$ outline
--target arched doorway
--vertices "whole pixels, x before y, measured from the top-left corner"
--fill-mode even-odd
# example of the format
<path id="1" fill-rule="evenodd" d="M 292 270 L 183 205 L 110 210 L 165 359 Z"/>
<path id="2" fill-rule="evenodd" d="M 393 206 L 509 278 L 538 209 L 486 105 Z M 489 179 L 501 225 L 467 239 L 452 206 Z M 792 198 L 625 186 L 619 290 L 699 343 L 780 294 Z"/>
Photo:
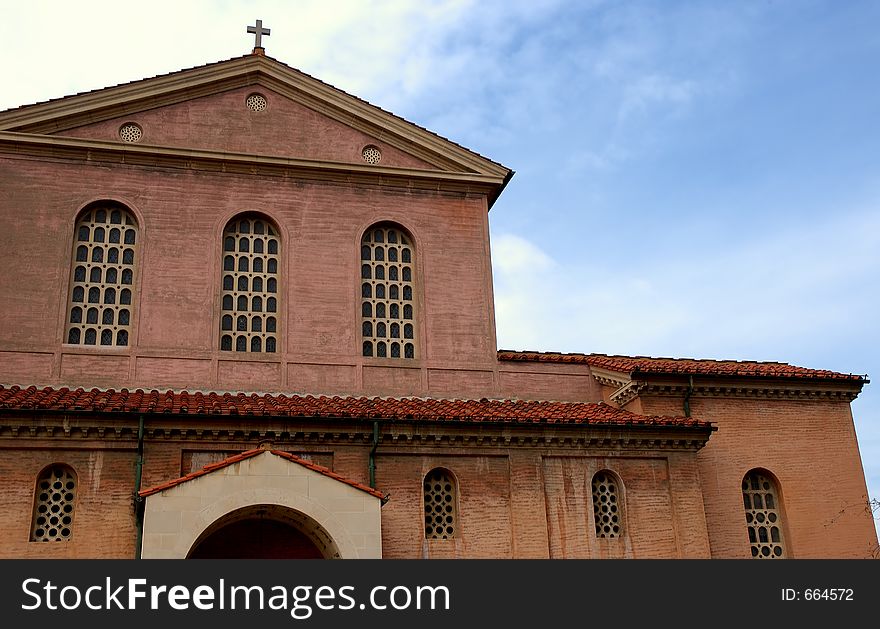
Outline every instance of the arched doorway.
<path id="1" fill-rule="evenodd" d="M 294 553 L 293 545 L 299 547 L 298 557 L 311 553 L 309 544 L 295 542 L 305 536 L 324 558 L 381 558 L 381 507 L 385 497 L 382 493 L 349 480 L 327 469 L 285 452 L 260 448 L 239 454 L 190 474 L 140 492 L 145 499 L 141 557 L 163 559 L 190 557 L 203 542 L 208 544 L 197 553 L 218 557 L 233 555 L 235 545 L 244 541 L 263 540 L 252 544 L 247 556 L 270 549 L 270 556 L 283 556 Z M 227 525 L 256 520 L 224 530 Z M 259 524 L 260 519 L 273 522 Z"/>
<path id="2" fill-rule="evenodd" d="M 299 512 L 284 506 L 263 504 L 245 507 L 226 514 L 208 526 L 194 543 L 186 557 L 194 559 L 312 559 L 339 558 L 339 551 L 330 535 L 314 520 Z"/>

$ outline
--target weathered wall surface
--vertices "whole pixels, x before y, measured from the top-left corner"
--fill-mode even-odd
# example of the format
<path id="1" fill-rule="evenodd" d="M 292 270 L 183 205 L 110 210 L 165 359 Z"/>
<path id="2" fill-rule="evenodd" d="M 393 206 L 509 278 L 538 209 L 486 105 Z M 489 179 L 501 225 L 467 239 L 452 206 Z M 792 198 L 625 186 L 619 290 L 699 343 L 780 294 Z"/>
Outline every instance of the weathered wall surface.
<path id="1" fill-rule="evenodd" d="M 873 521 L 866 509 L 868 496 L 849 403 L 844 401 L 793 400 L 762 398 L 696 397 L 691 400 L 692 416 L 717 424 L 718 430 L 699 453 L 698 457 L 712 556 L 722 558 L 750 557 L 749 545 L 741 490 L 743 478 L 751 469 L 768 470 L 778 481 L 783 509 L 786 550 L 794 558 L 867 558 L 877 542 Z M 681 398 L 643 395 L 642 406 L 647 414 L 669 414 L 681 411 Z"/>

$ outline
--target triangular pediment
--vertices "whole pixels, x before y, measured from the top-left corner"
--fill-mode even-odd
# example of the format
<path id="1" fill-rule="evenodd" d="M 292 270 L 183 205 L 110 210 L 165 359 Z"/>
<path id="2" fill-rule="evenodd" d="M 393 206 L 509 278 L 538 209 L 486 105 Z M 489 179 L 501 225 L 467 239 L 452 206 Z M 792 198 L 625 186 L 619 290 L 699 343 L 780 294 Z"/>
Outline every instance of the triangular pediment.
<path id="1" fill-rule="evenodd" d="M 513 172 L 505 167 L 440 136 L 264 55 L 252 54 L 230 60 L 15 109 L 0 112 L 0 135 L 20 134 L 33 140 L 33 136 L 51 136 L 53 142 L 96 142 L 103 148 L 117 144 L 136 150 L 149 146 L 154 153 L 188 150 L 240 156 L 255 156 L 331 164 L 348 164 L 359 169 L 368 166 L 380 173 L 385 170 L 447 173 L 475 177 L 483 183 L 497 182 L 498 192 Z M 120 129 L 131 122 L 141 129 L 137 144 L 127 144 L 120 136 Z M 376 147 L 380 153 L 379 163 L 365 158 L 364 147 Z M 248 97 L 258 96 L 256 106 Z"/>
<path id="2" fill-rule="evenodd" d="M 139 492 L 144 501 L 143 558 L 184 558 L 209 534 L 236 520 L 268 517 L 292 525 L 311 540 L 326 558 L 381 558 L 381 506 L 387 498 L 381 492 L 345 478 L 326 468 L 286 452 L 266 449 L 256 449 L 241 453 L 182 477 Z"/>
<path id="3" fill-rule="evenodd" d="M 342 487 L 347 487 L 341 491 L 357 490 L 385 502 L 385 496 L 379 491 L 335 473 L 329 469 L 287 452 L 262 448 L 258 448 L 234 455 L 218 462 L 210 464 L 185 476 L 171 480 L 156 486 L 139 491 L 142 497 L 160 493 L 207 476 L 241 475 L 259 477 L 267 475 L 295 476 L 299 475 L 311 478 L 323 477 Z"/>

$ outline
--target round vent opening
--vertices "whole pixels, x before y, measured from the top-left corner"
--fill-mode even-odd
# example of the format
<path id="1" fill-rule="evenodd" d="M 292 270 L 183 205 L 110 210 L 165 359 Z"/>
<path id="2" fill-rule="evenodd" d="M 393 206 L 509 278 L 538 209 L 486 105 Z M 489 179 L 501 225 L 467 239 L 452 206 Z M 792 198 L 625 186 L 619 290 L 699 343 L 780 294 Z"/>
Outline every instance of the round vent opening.
<path id="1" fill-rule="evenodd" d="M 378 164 L 381 159 L 381 152 L 379 148 L 373 145 L 369 145 L 364 147 L 362 151 L 362 157 L 365 162 L 369 164 Z"/>
<path id="2" fill-rule="evenodd" d="M 141 127 L 134 123 L 125 123 L 119 130 L 119 137 L 125 142 L 135 143 L 140 141 L 143 136 L 143 131 Z"/>
<path id="3" fill-rule="evenodd" d="M 268 104 L 266 99 L 263 95 L 259 94 L 252 94 L 246 98 L 246 105 L 249 110 L 257 112 L 266 110 Z"/>

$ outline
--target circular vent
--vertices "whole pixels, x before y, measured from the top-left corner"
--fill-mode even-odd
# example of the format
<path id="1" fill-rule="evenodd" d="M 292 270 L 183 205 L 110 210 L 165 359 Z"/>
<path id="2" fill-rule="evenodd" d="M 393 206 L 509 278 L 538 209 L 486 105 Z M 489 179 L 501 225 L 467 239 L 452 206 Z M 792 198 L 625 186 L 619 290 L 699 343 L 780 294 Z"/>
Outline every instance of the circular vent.
<path id="1" fill-rule="evenodd" d="M 246 105 L 249 110 L 257 112 L 258 111 L 263 111 L 267 109 L 267 100 L 263 95 L 259 94 L 252 94 L 246 98 Z"/>
<path id="2" fill-rule="evenodd" d="M 375 146 L 370 145 L 363 148 L 362 153 L 362 157 L 365 162 L 369 164 L 378 164 L 381 159 L 381 152 L 379 148 Z"/>
<path id="3" fill-rule="evenodd" d="M 134 123 L 125 123 L 119 130 L 119 137 L 125 142 L 135 143 L 140 141 L 143 135 L 143 132 L 140 126 Z"/>

